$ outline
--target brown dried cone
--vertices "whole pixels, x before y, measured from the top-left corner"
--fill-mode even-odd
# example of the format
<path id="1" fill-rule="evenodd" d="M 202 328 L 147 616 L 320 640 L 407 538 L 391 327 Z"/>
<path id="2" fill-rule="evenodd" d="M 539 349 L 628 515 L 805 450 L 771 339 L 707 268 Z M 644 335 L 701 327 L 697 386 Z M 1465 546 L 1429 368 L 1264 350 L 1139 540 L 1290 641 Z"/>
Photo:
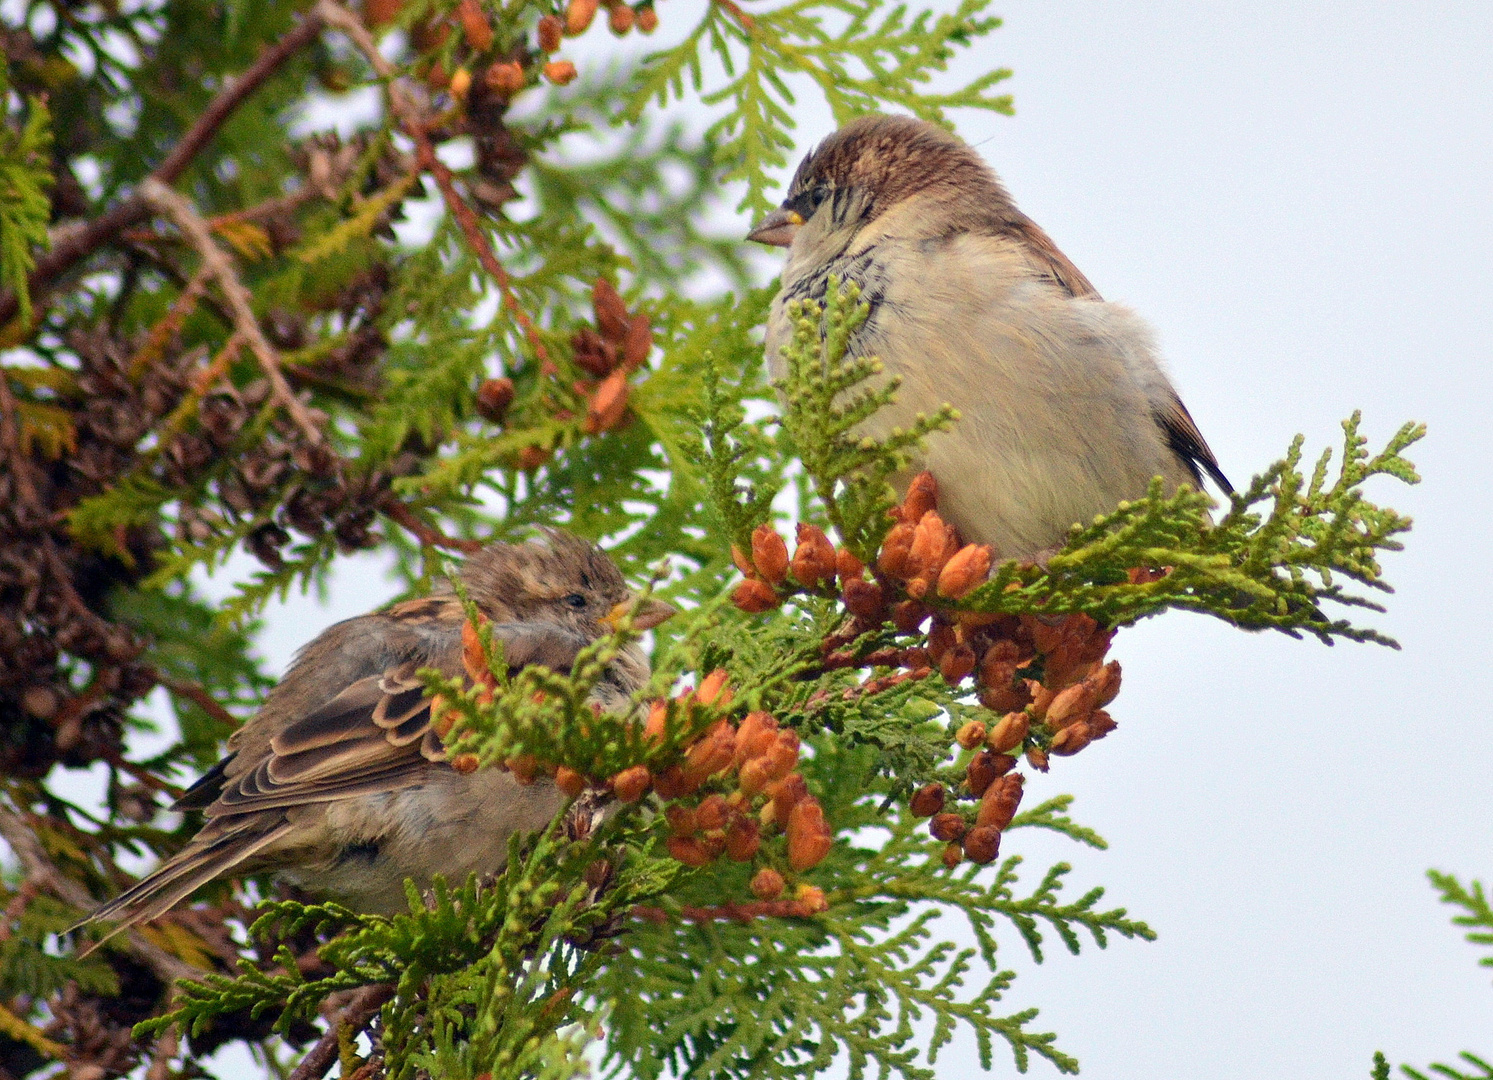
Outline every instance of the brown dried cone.
<path id="1" fill-rule="evenodd" d="M 780 584 L 786 577 L 789 565 L 789 555 L 786 543 L 780 534 L 767 523 L 755 527 L 751 538 L 752 564 L 758 575 L 765 581 L 773 585 Z"/>
<path id="2" fill-rule="evenodd" d="M 904 580 L 912 576 L 911 551 L 916 531 L 915 527 L 905 522 L 892 527 L 884 538 L 882 546 L 878 554 L 877 565 L 882 572 L 892 577 Z"/>
<path id="3" fill-rule="evenodd" d="M 963 839 L 963 854 L 971 861 L 981 865 L 987 864 L 995 860 L 999 853 L 1001 835 L 1000 830 L 990 826 L 973 828 Z"/>
<path id="4" fill-rule="evenodd" d="M 566 85 L 575 79 L 578 73 L 574 64 L 568 60 L 559 60 L 546 63 L 542 70 L 545 79 L 556 85 Z"/>
<path id="5" fill-rule="evenodd" d="M 846 608 L 852 614 L 873 624 L 880 624 L 886 617 L 886 608 L 883 590 L 878 582 L 864 580 L 858 577 L 844 579 L 842 598 Z"/>
<path id="6" fill-rule="evenodd" d="M 1062 728 L 1053 738 L 1049 747 L 1050 753 L 1060 756 L 1070 756 L 1084 749 L 1093 739 L 1086 722 L 1079 721 Z"/>
<path id="7" fill-rule="evenodd" d="M 991 826 L 1002 831 L 1007 828 L 1014 816 L 1022 798 L 1024 778 L 1020 773 L 1009 773 L 992 783 L 982 797 L 976 819 L 976 827 Z"/>
<path id="8" fill-rule="evenodd" d="M 1022 746 L 1029 732 L 1030 720 L 1025 711 L 1008 713 L 991 729 L 987 739 L 987 745 L 995 752 L 1004 754 Z"/>
<path id="9" fill-rule="evenodd" d="M 547 14 L 539 19 L 536 29 L 536 38 L 540 50 L 546 54 L 555 52 L 560 48 L 565 25 L 560 18 L 552 14 Z"/>
<path id="10" fill-rule="evenodd" d="M 477 53 L 485 52 L 492 46 L 494 38 L 493 30 L 478 0 L 459 0 L 455 12 L 458 21 L 468 42 Z"/>
<path id="11" fill-rule="evenodd" d="M 515 386 L 512 380 L 506 377 L 485 379 L 478 388 L 475 401 L 476 410 L 481 417 L 495 424 L 501 424 L 515 397 Z"/>
<path id="12" fill-rule="evenodd" d="M 808 588 L 817 588 L 821 583 L 832 582 L 836 572 L 836 551 L 822 530 L 816 526 L 800 523 L 797 527 L 797 545 L 791 563 L 792 572 L 796 580 Z"/>
<path id="13" fill-rule="evenodd" d="M 940 672 L 946 683 L 952 686 L 959 684 L 975 670 L 976 658 L 973 648 L 967 644 L 957 644 L 946 652 L 940 662 Z"/>
<path id="14" fill-rule="evenodd" d="M 752 894 L 760 900 L 769 901 L 775 900 L 781 896 L 785 886 L 785 882 L 781 874 L 770 868 L 763 868 L 755 874 L 750 883 L 749 887 Z"/>
<path id="15" fill-rule="evenodd" d="M 957 866 L 963 859 L 963 850 L 961 844 L 954 842 L 946 844 L 941 857 L 942 862 L 946 867 L 951 869 Z"/>
<path id="16" fill-rule="evenodd" d="M 941 664 L 944 656 L 958 643 L 954 627 L 936 620 L 928 635 L 928 651 L 935 663 Z"/>
<path id="17" fill-rule="evenodd" d="M 937 577 L 937 592 L 940 596 L 953 599 L 961 599 L 988 578 L 991 566 L 993 550 L 987 545 L 969 544 L 960 549 L 944 566 Z"/>
<path id="18" fill-rule="evenodd" d="M 652 774 L 646 765 L 636 765 L 617 773 L 612 779 L 611 783 L 615 795 L 622 803 L 637 803 L 652 785 Z"/>
<path id="19" fill-rule="evenodd" d="M 1046 752 L 1039 747 L 1035 746 L 1028 748 L 1025 755 L 1029 764 L 1038 770 L 1044 772 L 1048 771 L 1049 765 L 1048 756 Z"/>
<path id="20" fill-rule="evenodd" d="M 786 832 L 789 863 L 796 872 L 804 872 L 819 864 L 833 847 L 833 837 L 825 820 L 822 808 L 815 798 L 808 796 L 797 801 L 789 815 Z"/>
<path id="21" fill-rule="evenodd" d="M 622 361 L 625 368 L 630 372 L 635 370 L 645 362 L 653 347 L 653 337 L 650 318 L 645 314 L 640 313 L 633 316 L 621 344 Z"/>
<path id="22" fill-rule="evenodd" d="M 836 571 L 842 583 L 847 583 L 853 580 L 864 578 L 865 564 L 850 551 L 845 548 L 839 548 L 836 553 Z"/>
<path id="23" fill-rule="evenodd" d="M 916 525 L 926 513 L 936 508 L 938 496 L 938 486 L 936 480 L 930 472 L 925 471 L 916 475 L 910 483 L 902 504 L 893 513 L 901 522 Z"/>
<path id="24" fill-rule="evenodd" d="M 609 6 L 608 19 L 609 29 L 618 36 L 625 36 L 632 28 L 635 23 L 636 15 L 632 8 L 625 3 L 617 2 Z"/>
<path id="25" fill-rule="evenodd" d="M 762 613 L 776 608 L 781 605 L 781 600 L 773 588 L 765 582 L 749 579 L 741 582 L 732 590 L 732 603 L 741 610 L 750 613 Z"/>
<path id="26" fill-rule="evenodd" d="M 580 795 L 586 786 L 585 778 L 577 771 L 566 766 L 559 766 L 556 771 L 555 782 L 557 788 L 565 795 L 573 798 Z"/>
<path id="27" fill-rule="evenodd" d="M 904 633 L 915 633 L 930 614 L 928 609 L 917 600 L 905 600 L 894 605 L 892 611 L 892 620 L 897 629 Z"/>
<path id="28" fill-rule="evenodd" d="M 924 786 L 914 793 L 910 801 L 909 808 L 914 817 L 931 817 L 939 813 L 944 808 L 946 793 L 942 785 L 935 782 Z"/>
<path id="29" fill-rule="evenodd" d="M 515 61 L 501 61 L 489 65 L 483 76 L 484 82 L 489 88 L 501 95 L 510 96 L 522 90 L 526 84 L 526 78 L 522 66 Z"/>
<path id="30" fill-rule="evenodd" d="M 750 817 L 738 816 L 731 821 L 725 836 L 725 851 L 730 859 L 740 862 L 747 862 L 754 858 L 760 848 L 760 827 L 758 821 Z"/>
<path id="31" fill-rule="evenodd" d="M 584 33 L 593 20 L 599 7 L 599 0 L 570 0 L 565 12 L 565 29 L 567 34 L 574 36 Z"/>
<path id="32" fill-rule="evenodd" d="M 972 794 L 976 796 L 982 796 L 992 782 L 1015 767 L 1016 759 L 1007 755 L 999 755 L 988 749 L 980 751 L 969 763 L 966 769 L 966 781 Z"/>
<path id="33" fill-rule="evenodd" d="M 597 328 L 604 337 L 615 344 L 621 342 L 627 333 L 629 316 L 625 303 L 615 288 L 604 278 L 598 278 L 593 286 L 592 299 Z"/>
<path id="34" fill-rule="evenodd" d="M 708 865 L 714 861 L 715 856 L 699 838 L 672 836 L 666 842 L 666 846 L 671 856 L 685 865 L 698 868 Z"/>
<path id="35" fill-rule="evenodd" d="M 984 743 L 987 737 L 987 729 L 985 724 L 978 720 L 971 720 L 961 726 L 955 736 L 956 743 L 963 749 L 972 750 Z"/>
<path id="36" fill-rule="evenodd" d="M 770 787 L 768 792 L 771 797 L 771 803 L 763 808 L 764 823 L 775 823 L 785 827 L 795 806 L 801 801 L 810 797 L 805 780 L 798 772 L 792 772 Z"/>
<path id="37" fill-rule="evenodd" d="M 637 27 L 643 34 L 651 34 L 656 30 L 659 24 L 659 18 L 653 6 L 642 7 L 637 13 Z"/>
<path id="38" fill-rule="evenodd" d="M 936 839 L 948 842 L 960 841 L 968 828 L 965 820 L 959 813 L 946 812 L 935 815 L 930 822 L 930 834 Z"/>

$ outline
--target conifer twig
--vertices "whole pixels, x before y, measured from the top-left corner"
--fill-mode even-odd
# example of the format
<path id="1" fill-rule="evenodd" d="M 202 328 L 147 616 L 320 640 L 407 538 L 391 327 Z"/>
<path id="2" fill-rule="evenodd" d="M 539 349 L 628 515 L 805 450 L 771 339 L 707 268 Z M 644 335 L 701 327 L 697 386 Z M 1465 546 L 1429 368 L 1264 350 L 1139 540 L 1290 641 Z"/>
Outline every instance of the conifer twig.
<path id="1" fill-rule="evenodd" d="M 237 78 L 226 80 L 220 91 L 164 160 L 147 178 L 167 185 L 175 181 L 239 106 L 294 54 L 314 40 L 323 27 L 321 17 L 314 9 L 295 27 L 272 44 Z M 51 282 L 127 229 L 147 219 L 151 207 L 139 189 L 99 217 L 79 227 L 60 233 L 49 252 L 38 260 L 30 276 L 29 290 L 34 298 Z M 19 296 L 11 290 L 0 290 L 0 326 L 9 322 L 19 311 Z"/>
<path id="2" fill-rule="evenodd" d="M 199 255 L 217 282 L 229 307 L 236 331 L 248 342 L 270 384 L 272 395 L 300 429 L 311 444 L 318 445 L 324 441 L 323 433 L 305 405 L 296 397 L 281 369 L 277 352 L 265 336 L 252 310 L 250 293 L 239 279 L 229 258 L 214 240 L 207 222 L 199 215 L 189 200 L 152 176 L 140 185 L 140 194 L 151 207 L 170 218 Z"/>
<path id="3" fill-rule="evenodd" d="M 503 303 L 519 326 L 547 376 L 556 373 L 534 323 L 513 292 L 511 275 L 502 265 L 482 231 L 476 213 L 456 189 L 452 172 L 437 156 L 426 130 L 424 119 L 397 81 L 397 71 L 378 50 L 376 41 L 358 17 L 334 0 L 320 0 L 312 10 L 324 24 L 342 31 L 365 56 L 377 75 L 386 81 L 390 107 L 405 132 L 415 144 L 417 166 L 432 175 L 448 208 L 476 258 L 497 285 Z"/>
<path id="4" fill-rule="evenodd" d="M 485 546 L 479 541 L 452 537 L 420 520 L 414 512 L 391 492 L 386 494 L 379 504 L 379 509 L 394 522 L 408 531 L 424 546 L 445 548 L 471 554 L 481 550 Z"/>
<path id="5" fill-rule="evenodd" d="M 22 818 L 8 808 L 0 805 L 0 836 L 12 850 L 28 877 L 71 906 L 85 912 L 94 908 L 96 903 L 83 887 L 63 874 L 50 860 L 33 830 Z M 137 930 L 133 928 L 124 931 L 130 952 L 147 965 L 167 984 L 182 979 L 196 979 L 203 975 L 201 971 L 148 940 Z"/>
<path id="6" fill-rule="evenodd" d="M 330 1019 L 328 1029 L 290 1074 L 286 1080 L 320 1080 L 338 1057 L 340 1046 L 340 1032 L 345 1024 L 352 1036 L 361 1032 L 393 995 L 395 988 L 390 984 L 378 984 L 365 987 L 335 1016 Z"/>

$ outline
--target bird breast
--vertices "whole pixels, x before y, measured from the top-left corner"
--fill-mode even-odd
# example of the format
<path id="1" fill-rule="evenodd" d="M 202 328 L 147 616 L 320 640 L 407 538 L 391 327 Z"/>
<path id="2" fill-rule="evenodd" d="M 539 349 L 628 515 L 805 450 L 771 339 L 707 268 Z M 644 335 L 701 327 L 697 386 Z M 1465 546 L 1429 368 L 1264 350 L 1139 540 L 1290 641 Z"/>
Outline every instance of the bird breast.
<path id="1" fill-rule="evenodd" d="M 829 275 L 858 282 L 871 312 L 849 346 L 855 355 L 879 357 L 886 369 L 880 378 L 901 377 L 897 400 L 861 425 L 863 432 L 879 438 L 948 402 L 962 415 L 952 430 L 933 435 L 913 469 L 930 469 L 941 483 L 940 507 L 968 540 L 993 544 L 1001 558 L 1025 557 L 1063 541 L 1068 527 L 1144 494 L 1152 476 L 1161 475 L 1174 484 L 1191 478 L 1164 442 L 1152 400 L 1169 386 L 1157 362 L 1149 328 L 1124 306 L 1093 299 L 1076 299 L 1034 271 L 1014 241 L 964 232 L 953 236 L 904 239 L 885 234 L 816 266 L 790 256 L 767 333 L 768 360 L 776 377 L 784 372 L 780 351 L 793 337 L 785 306 L 792 298 L 823 298 Z"/>

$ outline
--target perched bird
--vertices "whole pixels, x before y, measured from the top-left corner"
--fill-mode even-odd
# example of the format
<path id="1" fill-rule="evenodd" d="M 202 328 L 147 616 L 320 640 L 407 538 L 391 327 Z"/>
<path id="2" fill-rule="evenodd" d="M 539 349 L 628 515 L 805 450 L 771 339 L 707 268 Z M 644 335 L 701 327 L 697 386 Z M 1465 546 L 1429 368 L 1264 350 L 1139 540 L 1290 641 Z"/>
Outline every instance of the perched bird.
<path id="1" fill-rule="evenodd" d="M 180 853 L 91 916 L 128 925 L 160 916 L 202 884 L 228 871 L 277 870 L 295 884 L 373 914 L 405 910 L 404 879 L 427 883 L 435 872 L 456 883 L 503 866 L 511 834 L 544 828 L 564 800 L 547 778 L 525 786 L 507 771 L 488 768 L 462 774 L 450 767 L 416 671 L 426 666 L 461 675 L 463 606 L 448 586 L 440 592 L 335 624 L 307 645 L 254 717 L 229 739 L 229 754 L 191 787 L 174 808 L 203 810 L 207 823 Z M 512 671 L 534 663 L 568 671 L 578 652 L 631 610 L 635 628 L 661 623 L 674 609 L 657 600 L 637 604 L 614 563 L 594 545 L 557 530 L 547 530 L 539 540 L 518 544 L 494 543 L 469 557 L 459 572 L 469 597 L 491 621 Z M 622 708 L 650 674 L 643 652 L 635 644 L 622 651 L 596 688 L 595 699 L 606 709 Z"/>
<path id="2" fill-rule="evenodd" d="M 940 483 L 939 510 L 970 541 L 992 544 L 1001 558 L 1041 556 L 1062 543 L 1070 526 L 1144 494 L 1153 476 L 1199 486 L 1204 471 L 1225 491 L 1233 490 L 1160 365 L 1151 329 L 1127 307 L 1104 300 L 1040 227 L 1019 211 L 994 172 L 968 145 L 935 125 L 914 118 L 873 115 L 854 120 L 829 136 L 800 163 L 783 203 L 749 234 L 749 239 L 789 249 L 765 340 L 770 367 L 780 377 L 785 366 L 780 352 L 793 338 L 789 301 L 824 298 L 829 276 L 857 283 L 871 312 L 849 343 L 853 356 L 876 356 L 901 383 L 896 401 L 867 420 L 861 430 L 878 438 L 949 402 L 962 416 L 951 430 L 932 435 L 912 471 L 930 470 Z"/>

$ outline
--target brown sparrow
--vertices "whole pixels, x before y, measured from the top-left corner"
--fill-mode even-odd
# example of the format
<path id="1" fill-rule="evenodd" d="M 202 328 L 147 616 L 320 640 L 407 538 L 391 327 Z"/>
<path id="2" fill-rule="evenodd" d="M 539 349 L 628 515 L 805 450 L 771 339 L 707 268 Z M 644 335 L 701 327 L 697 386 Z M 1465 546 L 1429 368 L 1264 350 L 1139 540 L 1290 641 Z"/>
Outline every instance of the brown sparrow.
<path id="1" fill-rule="evenodd" d="M 307 645 L 252 719 L 229 739 L 229 754 L 190 788 L 173 808 L 203 810 L 207 823 L 181 852 L 120 896 L 99 908 L 92 917 L 131 924 L 159 916 L 207 881 L 229 871 L 277 870 L 295 884 L 368 913 L 404 911 L 404 879 L 426 885 L 436 872 L 455 884 L 502 867 L 511 834 L 544 828 L 564 802 L 548 778 L 526 785 L 499 768 L 457 773 L 431 723 L 430 703 L 414 672 L 425 666 L 461 676 L 463 605 L 448 587 L 441 592 L 335 624 Z M 579 651 L 631 610 L 633 626 L 647 629 L 674 610 L 658 600 L 637 605 L 615 564 L 595 546 L 559 530 L 546 530 L 541 539 L 521 544 L 494 543 L 467 559 L 459 572 L 469 597 L 491 621 L 512 672 L 534 663 L 567 672 Z M 650 674 L 642 649 L 631 644 L 613 661 L 593 696 L 605 709 L 623 709 Z"/>
<path id="2" fill-rule="evenodd" d="M 872 115 L 847 123 L 803 159 L 782 204 L 749 234 L 749 239 L 790 249 L 765 335 L 768 361 L 776 377 L 784 373 L 781 351 L 794 334 L 786 306 L 795 299 L 823 300 L 830 275 L 856 283 L 871 312 L 849 343 L 853 355 L 878 357 L 901 384 L 896 401 L 863 423 L 862 431 L 878 438 L 949 402 L 962 416 L 951 430 L 932 435 L 911 472 L 929 469 L 940 483 L 939 508 L 968 541 L 992 544 L 1003 559 L 1047 554 L 1064 541 L 1068 528 L 1145 494 L 1152 477 L 1199 486 L 1204 471 L 1226 492 L 1233 490 L 1163 370 L 1150 328 L 1127 307 L 1106 301 L 1038 226 L 1018 210 L 995 174 L 968 145 L 935 125 L 914 118 Z"/>

